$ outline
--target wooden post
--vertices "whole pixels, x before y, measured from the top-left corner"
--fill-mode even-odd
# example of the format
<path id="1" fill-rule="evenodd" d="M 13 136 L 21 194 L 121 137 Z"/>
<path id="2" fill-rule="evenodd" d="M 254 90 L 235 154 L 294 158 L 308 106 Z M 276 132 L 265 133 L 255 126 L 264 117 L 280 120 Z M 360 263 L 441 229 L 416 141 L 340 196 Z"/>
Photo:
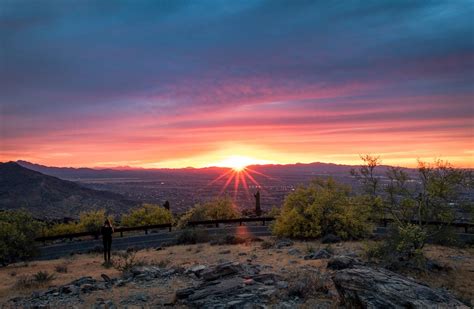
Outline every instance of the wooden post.
<path id="1" fill-rule="evenodd" d="M 123 237 L 123 231 L 120 231 L 120 237 Z"/>
<path id="2" fill-rule="evenodd" d="M 217 221 L 216 223 L 216 228 L 220 227 L 219 226 L 219 223 Z"/>

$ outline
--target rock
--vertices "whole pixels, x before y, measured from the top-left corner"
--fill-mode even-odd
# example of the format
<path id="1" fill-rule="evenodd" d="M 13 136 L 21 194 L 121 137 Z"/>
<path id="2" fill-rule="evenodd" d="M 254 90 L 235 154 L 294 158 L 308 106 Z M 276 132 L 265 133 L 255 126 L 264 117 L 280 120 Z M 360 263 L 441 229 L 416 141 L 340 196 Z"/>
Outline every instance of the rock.
<path id="1" fill-rule="evenodd" d="M 73 281 L 69 284 L 77 285 L 75 286 L 80 286 L 84 284 L 95 284 L 96 282 L 96 280 L 89 276 L 85 277 L 83 277 Z"/>
<path id="2" fill-rule="evenodd" d="M 103 304 L 105 304 L 105 308 L 108 309 L 113 309 L 117 308 L 113 302 L 114 301 L 108 300 Z"/>
<path id="3" fill-rule="evenodd" d="M 322 243 L 325 244 L 333 243 L 337 243 L 341 241 L 341 239 L 340 237 L 333 234 L 328 234 L 324 236 L 323 236 L 321 240 Z"/>
<path id="4" fill-rule="evenodd" d="M 66 285 L 59 288 L 60 293 L 65 294 L 75 294 L 79 292 L 79 287 L 75 285 L 71 284 L 70 285 Z"/>
<path id="5" fill-rule="evenodd" d="M 206 270 L 201 273 L 201 277 L 206 281 L 209 281 L 231 275 L 234 275 L 242 271 L 242 267 L 240 264 L 227 262 L 227 263 L 220 264 L 216 266 L 213 268 Z"/>
<path id="6" fill-rule="evenodd" d="M 240 307 L 239 305 L 245 304 L 243 300 L 233 300 L 235 301 L 231 301 L 227 303 L 227 305 L 229 308 L 233 308 Z"/>
<path id="7" fill-rule="evenodd" d="M 193 294 L 188 297 L 188 300 L 193 301 L 209 297 L 209 296 L 216 297 L 220 297 L 225 296 L 229 293 L 239 291 L 241 286 L 241 282 L 232 278 L 218 282 L 214 285 L 207 285 L 203 284 L 200 288 L 196 289 Z"/>
<path id="8" fill-rule="evenodd" d="M 282 277 L 276 274 L 270 273 L 266 273 L 264 274 L 258 274 L 260 275 L 253 276 L 253 280 L 260 283 L 267 284 L 267 283 L 272 284 L 275 282 L 283 280 L 282 279 Z"/>
<path id="9" fill-rule="evenodd" d="M 280 249 L 284 247 L 288 247 L 293 245 L 294 244 L 293 241 L 292 241 L 288 239 L 282 239 L 280 240 L 279 240 L 275 243 L 275 247 L 278 249 Z"/>
<path id="10" fill-rule="evenodd" d="M 301 251 L 295 248 L 291 248 L 293 249 L 289 249 L 288 252 L 289 255 L 297 255 L 301 254 Z"/>
<path id="11" fill-rule="evenodd" d="M 276 282 L 276 287 L 280 289 L 287 289 L 288 287 L 288 282 L 284 281 L 280 281 Z"/>
<path id="12" fill-rule="evenodd" d="M 245 279 L 243 283 L 246 285 L 251 285 L 255 284 L 255 281 L 253 279 L 249 278 L 250 279 Z"/>
<path id="13" fill-rule="evenodd" d="M 335 270 L 339 270 L 353 267 L 355 265 L 361 264 L 357 260 L 351 257 L 345 256 L 335 256 L 329 260 L 327 266 L 327 268 Z"/>
<path id="14" fill-rule="evenodd" d="M 437 308 L 444 307 L 469 308 L 444 290 L 436 290 L 385 269 L 375 269 L 364 266 L 356 266 L 352 268 L 346 268 L 338 271 L 333 275 L 333 280 L 343 303 L 346 307 L 357 308 Z"/>
<path id="15" fill-rule="evenodd" d="M 186 274 L 194 273 L 198 278 L 202 272 L 207 269 L 207 266 L 203 265 L 197 265 L 190 268 L 185 271 L 185 275 Z"/>
<path id="16" fill-rule="evenodd" d="M 105 274 L 101 274 L 101 276 L 104 280 L 105 282 L 110 283 L 112 281 L 110 277 Z"/>
<path id="17" fill-rule="evenodd" d="M 230 254 L 231 252 L 231 250 L 223 250 L 218 253 L 220 254 Z"/>
<path id="18" fill-rule="evenodd" d="M 173 275 L 178 272 L 174 269 L 167 269 L 169 270 L 165 270 L 160 273 L 160 276 L 163 277 L 169 277 Z"/>
<path id="19" fill-rule="evenodd" d="M 184 288 L 186 289 L 181 289 L 176 291 L 175 296 L 176 294 L 176 299 L 184 299 L 188 297 L 195 292 L 193 288 Z"/>
<path id="20" fill-rule="evenodd" d="M 325 249 L 321 249 L 321 250 L 309 254 L 305 256 L 304 257 L 305 260 L 310 260 L 323 259 L 327 259 L 331 257 L 332 256 L 330 252 Z"/>
<path id="21" fill-rule="evenodd" d="M 93 291 L 98 289 L 96 285 L 86 283 L 86 284 L 81 285 L 81 292 L 86 293 Z"/>
<path id="22" fill-rule="evenodd" d="M 237 255 L 241 256 L 245 256 L 248 254 L 244 252 L 241 252 Z"/>

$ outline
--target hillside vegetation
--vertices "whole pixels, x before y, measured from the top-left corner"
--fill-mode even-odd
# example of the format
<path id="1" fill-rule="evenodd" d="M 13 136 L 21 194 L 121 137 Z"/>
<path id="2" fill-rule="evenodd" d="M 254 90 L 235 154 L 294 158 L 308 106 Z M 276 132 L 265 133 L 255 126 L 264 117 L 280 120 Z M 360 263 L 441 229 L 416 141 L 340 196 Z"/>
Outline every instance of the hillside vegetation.
<path id="1" fill-rule="evenodd" d="M 109 192 L 90 189 L 81 186 L 73 182 L 62 180 L 58 178 L 42 174 L 23 167 L 14 162 L 7 163 L 0 163 L 0 209 L 9 210 L 22 209 L 26 210 L 36 217 L 48 219 L 70 217 L 77 218 L 81 212 L 100 209 L 105 209 L 111 212 L 118 213 L 126 211 L 139 203 L 131 201 L 118 194 Z"/>

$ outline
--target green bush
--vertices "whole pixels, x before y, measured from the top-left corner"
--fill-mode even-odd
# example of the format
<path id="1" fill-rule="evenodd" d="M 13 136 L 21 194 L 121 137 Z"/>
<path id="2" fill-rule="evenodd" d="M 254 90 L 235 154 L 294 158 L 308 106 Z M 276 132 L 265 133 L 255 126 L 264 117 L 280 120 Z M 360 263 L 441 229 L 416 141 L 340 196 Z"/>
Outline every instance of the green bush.
<path id="1" fill-rule="evenodd" d="M 100 229 L 103 225 L 106 218 L 107 218 L 106 213 L 104 209 L 100 209 L 100 210 L 85 212 L 80 213 L 80 217 L 79 224 L 80 231 L 82 231 L 94 233 L 99 233 Z"/>
<path id="2" fill-rule="evenodd" d="M 52 225 L 48 227 L 44 230 L 44 236 L 52 236 L 68 234 L 77 233 L 82 231 L 82 230 L 81 226 L 77 223 L 73 222 L 69 223 L 61 223 Z"/>
<path id="3" fill-rule="evenodd" d="M 128 214 L 123 215 L 121 219 L 121 226 L 140 226 L 151 225 L 173 223 L 173 217 L 170 211 L 158 205 L 149 204 L 145 204 L 141 207 L 133 210 Z"/>
<path id="4" fill-rule="evenodd" d="M 387 182 L 383 185 L 374 184 L 371 194 L 379 201 L 376 206 L 380 207 L 383 215 L 393 219 L 393 225 L 387 238 L 376 248 L 371 249 L 369 255 L 374 255 L 379 257 L 384 261 L 395 265 L 404 260 L 417 267 L 424 262 L 423 249 L 428 240 L 439 243 L 451 245 L 459 244 L 451 225 L 456 220 L 457 213 L 456 209 L 462 210 L 470 205 L 463 198 L 463 192 L 467 192 L 472 185 L 472 171 L 453 168 L 447 161 L 437 160 L 431 164 L 419 161 L 418 172 L 413 179 L 403 168 L 391 167 L 386 172 Z M 368 183 L 365 171 L 370 170 L 370 175 L 374 175 L 379 161 L 365 159 L 371 156 L 363 157 L 365 164 L 356 172 L 352 172 L 361 180 L 362 186 Z M 436 221 L 442 223 L 435 226 L 427 225 L 428 221 Z M 412 182 L 419 185 L 413 187 Z"/>
<path id="5" fill-rule="evenodd" d="M 130 250 L 126 250 L 128 251 L 117 252 L 114 256 L 111 262 L 111 264 L 115 269 L 124 273 L 130 272 L 134 267 L 144 266 L 145 265 L 145 261 L 141 258 L 137 258 L 136 253 L 136 251 Z M 110 266 L 107 264 L 103 266 Z"/>
<path id="6" fill-rule="evenodd" d="M 43 230 L 44 236 L 52 236 L 68 234 L 84 232 L 99 233 L 100 229 L 103 225 L 106 218 L 107 218 L 105 210 L 102 209 L 100 210 L 85 212 L 81 212 L 79 222 L 60 223 L 49 226 Z M 113 218 L 109 217 L 109 220 L 113 221 Z"/>
<path id="7" fill-rule="evenodd" d="M 55 275 L 53 274 L 51 274 L 46 271 L 40 271 L 33 275 L 34 280 L 39 284 L 41 285 L 49 282 L 55 279 Z"/>
<path id="8" fill-rule="evenodd" d="M 313 180 L 308 187 L 300 187 L 286 197 L 282 210 L 273 227 L 273 233 L 279 236 L 301 238 L 316 238 L 329 234 L 333 234 L 337 235 L 343 239 L 356 239 L 364 237 L 371 232 L 372 226 L 369 221 L 370 207 L 362 197 L 351 197 L 349 187 L 338 183 L 331 178 L 326 180 L 318 179 Z"/>
<path id="9" fill-rule="evenodd" d="M 30 214 L 24 211 L 4 211 L 0 213 L 0 264 L 4 265 L 21 260 L 27 260 L 33 257 L 37 254 L 37 248 L 34 240 L 39 234 L 41 223 L 32 218 Z"/>
<path id="10" fill-rule="evenodd" d="M 208 232 L 205 230 L 199 230 L 187 228 L 187 229 L 182 230 L 178 236 L 176 242 L 178 244 L 194 244 L 208 242 L 210 238 Z"/>
<path id="11" fill-rule="evenodd" d="M 231 199 L 227 197 L 223 198 L 218 198 L 204 204 L 199 204 L 185 213 L 179 220 L 179 226 L 184 227 L 190 221 L 214 220 L 223 219 L 231 219 L 239 217 L 239 213 L 235 207 Z"/>

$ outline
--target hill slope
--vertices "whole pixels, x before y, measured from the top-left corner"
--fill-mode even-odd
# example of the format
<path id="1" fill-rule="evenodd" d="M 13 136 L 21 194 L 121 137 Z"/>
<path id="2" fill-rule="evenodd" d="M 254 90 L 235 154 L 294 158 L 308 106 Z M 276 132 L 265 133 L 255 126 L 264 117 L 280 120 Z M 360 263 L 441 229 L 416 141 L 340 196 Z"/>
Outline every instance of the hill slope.
<path id="1" fill-rule="evenodd" d="M 34 171 L 25 168 L 14 162 L 0 163 L 0 209 L 18 209 L 23 208 L 29 211 L 35 216 L 41 218 L 52 218 L 77 217 L 81 211 L 93 210 L 97 209 L 104 208 L 113 213 L 122 212 L 136 205 L 138 202 L 127 200 L 119 194 L 85 188 L 73 182 L 63 180 Z"/>

